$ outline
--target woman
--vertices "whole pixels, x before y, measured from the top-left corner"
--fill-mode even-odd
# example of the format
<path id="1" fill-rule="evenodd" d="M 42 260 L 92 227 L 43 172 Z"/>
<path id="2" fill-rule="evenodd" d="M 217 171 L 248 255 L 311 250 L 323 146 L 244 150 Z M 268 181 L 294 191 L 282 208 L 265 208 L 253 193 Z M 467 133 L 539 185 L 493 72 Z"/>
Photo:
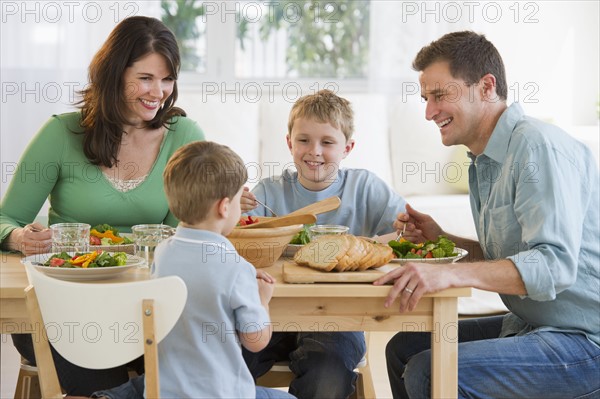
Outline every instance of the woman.
<path id="1" fill-rule="evenodd" d="M 26 150 L 2 202 L 0 213 L 0 238 L 3 249 L 21 251 L 25 256 L 50 250 L 51 236 L 49 229 L 33 221 L 45 200 L 50 197 L 49 223 L 66 222 L 83 222 L 93 225 L 105 223 L 125 229 L 140 223 L 165 223 L 174 226 L 178 223 L 169 212 L 163 188 L 162 173 L 168 159 L 177 148 L 189 142 L 203 139 L 203 133 L 196 123 L 186 118 L 183 110 L 173 107 L 178 95 L 176 82 L 180 64 L 179 52 L 174 35 L 158 20 L 146 17 L 131 17 L 118 24 L 93 59 L 89 67 L 89 86 L 81 92 L 80 111 L 54 116 L 43 126 Z M 127 366 L 106 370 L 87 370 L 69 363 L 53 351 L 61 385 L 69 395 L 88 395 L 97 390 L 116 386 L 128 380 Z M 13 335 L 13 342 L 23 357 L 33 363 L 34 357 L 30 335 Z M 44 171 L 38 175 L 31 174 L 32 169 Z"/>
<path id="2" fill-rule="evenodd" d="M 174 35 L 158 20 L 146 17 L 133 17 L 120 22 L 94 57 L 89 68 L 89 86 L 82 92 L 81 111 L 54 116 L 42 127 L 25 152 L 3 200 L 0 212 L 0 238 L 3 249 L 17 250 L 27 255 L 49 251 L 51 242 L 51 232 L 38 223 L 32 223 L 45 200 L 50 196 L 49 223 L 66 222 L 84 222 L 93 225 L 106 223 L 125 230 L 133 225 L 143 223 L 164 223 L 176 226 L 176 221 L 169 212 L 162 184 L 162 171 L 170 155 L 180 146 L 191 141 L 203 139 L 202 131 L 195 123 L 184 117 L 184 111 L 173 106 L 178 96 L 176 81 L 180 63 L 179 52 Z M 32 168 L 40 173 L 31 173 Z"/>

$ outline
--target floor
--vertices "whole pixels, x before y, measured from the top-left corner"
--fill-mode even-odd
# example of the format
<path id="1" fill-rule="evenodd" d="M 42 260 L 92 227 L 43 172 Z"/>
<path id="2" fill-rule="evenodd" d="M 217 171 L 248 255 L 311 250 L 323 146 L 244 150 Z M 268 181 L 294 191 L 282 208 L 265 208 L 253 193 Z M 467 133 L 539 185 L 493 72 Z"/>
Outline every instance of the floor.
<path id="1" fill-rule="evenodd" d="M 4 399 L 13 398 L 18 374 L 18 368 L 20 360 L 20 356 L 12 344 L 12 341 L 9 336 L 4 334 L 0 336 L 0 398 Z"/>
<path id="2" fill-rule="evenodd" d="M 385 366 L 385 358 L 384 354 L 385 346 L 389 339 L 393 336 L 394 332 L 372 332 L 370 335 L 370 349 L 369 358 L 371 370 L 373 376 L 377 398 L 384 399 L 391 398 L 391 394 L 388 382 L 387 374 Z M 18 372 L 18 367 L 20 358 L 13 346 L 10 337 L 6 335 L 1 335 L 0 344 L 0 354 L 1 358 L 0 367 L 0 399 L 6 399 L 13 398 Z"/>

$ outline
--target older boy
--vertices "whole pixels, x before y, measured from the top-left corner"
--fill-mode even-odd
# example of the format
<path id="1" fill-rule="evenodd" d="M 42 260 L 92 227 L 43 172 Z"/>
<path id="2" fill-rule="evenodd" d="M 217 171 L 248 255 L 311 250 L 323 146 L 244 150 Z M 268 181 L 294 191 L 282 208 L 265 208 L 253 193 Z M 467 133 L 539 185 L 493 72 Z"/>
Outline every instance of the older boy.
<path id="1" fill-rule="evenodd" d="M 268 211 L 261 206 L 257 207 L 256 199 L 266 204 L 278 214 L 284 215 L 309 204 L 333 196 L 341 197 L 341 204 L 338 210 L 317 216 L 319 224 L 339 224 L 349 226 L 350 233 L 363 236 L 390 235 L 378 238 L 384 242 L 395 236 L 394 229 L 390 221 L 405 209 L 405 201 L 376 176 L 367 170 L 357 169 L 340 169 L 340 163 L 353 149 L 353 112 L 349 102 L 328 90 L 322 90 L 313 95 L 304 96 L 295 103 L 290 113 L 286 140 L 296 166 L 297 171 L 285 170 L 282 175 L 264 179 L 250 192 L 243 193 L 242 209 L 254 215 L 268 216 Z M 275 333 L 268 347 L 255 355 L 244 351 L 244 355 L 254 376 L 258 377 L 268 371 L 275 361 L 290 359 L 290 367 L 296 377 L 290 385 L 289 392 L 300 398 L 346 398 L 353 392 L 356 375 L 353 370 L 366 352 L 364 334 L 360 332 L 304 332 L 300 333 Z"/>
<path id="2" fill-rule="evenodd" d="M 420 50 L 412 66 L 420 72 L 421 94 L 427 103 L 425 117 L 438 125 L 444 145 L 464 144 L 469 148 L 472 161 L 469 171 L 471 206 L 479 239 L 478 243 L 452 236 L 459 247 L 477 248 L 478 262 L 423 266 L 409 263 L 381 278 L 376 284 L 395 281 L 385 306 L 399 298 L 401 312 L 414 309 L 421 297 L 451 287 L 470 286 L 499 293 L 510 312 L 505 316 L 460 321 L 458 328 L 458 397 L 600 398 L 600 313 L 598 309 L 600 278 L 599 177 L 593 156 L 588 148 L 558 128 L 525 116 L 519 104 L 506 105 L 507 86 L 502 58 L 494 46 L 482 35 L 466 31 L 448 34 Z M 394 398 L 430 398 L 430 333 L 399 333 L 388 344 L 386 354 L 391 387 Z M 399 215 L 396 228 L 408 223 L 405 236 L 417 241 L 446 234 L 432 218 L 408 207 L 408 213 Z"/>

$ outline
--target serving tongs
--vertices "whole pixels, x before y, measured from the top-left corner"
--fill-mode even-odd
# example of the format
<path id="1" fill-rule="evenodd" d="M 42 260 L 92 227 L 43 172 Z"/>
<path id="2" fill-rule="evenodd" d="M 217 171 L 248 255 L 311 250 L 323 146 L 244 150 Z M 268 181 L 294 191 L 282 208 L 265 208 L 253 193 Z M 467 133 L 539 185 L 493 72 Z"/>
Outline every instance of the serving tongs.
<path id="1" fill-rule="evenodd" d="M 259 222 L 237 227 L 239 229 L 245 229 L 268 228 L 281 227 L 294 225 L 301 224 L 310 224 L 316 222 L 316 216 L 313 214 L 301 214 L 297 215 L 290 215 L 274 218 L 260 220 L 259 216 Z"/>
<path id="2" fill-rule="evenodd" d="M 261 221 L 259 216 L 259 222 L 248 225 L 236 227 L 242 229 L 260 228 L 279 227 L 297 224 L 310 224 L 316 222 L 316 215 L 334 210 L 340 206 L 341 202 L 340 197 L 334 196 L 314 203 L 294 211 L 289 214 L 284 216 L 275 217 Z"/>
<path id="3" fill-rule="evenodd" d="M 307 213 L 315 215 L 331 211 L 336 209 L 340 206 L 341 202 L 340 197 L 334 196 L 314 203 L 294 211 L 287 215 L 288 216 Z"/>

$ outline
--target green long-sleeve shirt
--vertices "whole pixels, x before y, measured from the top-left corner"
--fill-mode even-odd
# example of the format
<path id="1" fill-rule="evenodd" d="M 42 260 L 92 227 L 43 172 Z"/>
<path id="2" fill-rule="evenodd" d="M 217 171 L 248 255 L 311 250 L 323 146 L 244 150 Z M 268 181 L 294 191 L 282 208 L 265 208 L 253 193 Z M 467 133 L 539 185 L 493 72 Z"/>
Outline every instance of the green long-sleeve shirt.
<path id="1" fill-rule="evenodd" d="M 0 240 L 4 241 L 12 230 L 32 222 L 39 212 L 46 198 L 50 199 L 49 224 L 64 222 L 84 222 L 93 225 L 107 223 L 123 231 L 130 231 L 131 225 L 149 223 L 164 223 L 175 226 L 177 221 L 169 211 L 164 191 L 162 174 L 168 160 L 176 149 L 187 143 L 204 139 L 203 132 L 195 122 L 185 117 L 176 117 L 162 142 L 158 156 L 146 179 L 138 187 L 126 192 L 120 192 L 108 181 L 99 167 L 90 163 L 83 153 L 83 134 L 73 133 L 83 131 L 79 124 L 81 117 L 80 111 L 52 116 L 29 144 L 17 166 L 0 208 Z"/>

